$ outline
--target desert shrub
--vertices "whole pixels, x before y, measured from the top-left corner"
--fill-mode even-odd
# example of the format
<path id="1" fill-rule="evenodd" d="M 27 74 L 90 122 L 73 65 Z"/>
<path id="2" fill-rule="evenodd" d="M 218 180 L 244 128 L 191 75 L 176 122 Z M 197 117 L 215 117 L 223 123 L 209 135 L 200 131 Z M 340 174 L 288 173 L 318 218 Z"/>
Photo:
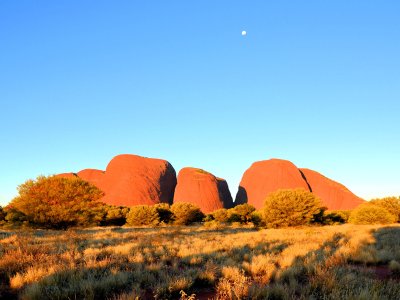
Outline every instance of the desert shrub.
<path id="1" fill-rule="evenodd" d="M 264 217 L 268 227 L 282 227 L 303 225 L 310 224 L 314 219 L 315 215 L 320 214 L 322 207 L 320 199 L 310 192 L 302 189 L 286 190 L 279 190 L 268 195 L 264 207 Z"/>
<path id="2" fill-rule="evenodd" d="M 28 223 L 26 215 L 20 211 L 16 209 L 11 206 L 7 206 L 4 210 L 5 214 L 6 214 L 4 219 L 6 224 L 7 225 L 12 227 L 13 226 L 20 226 L 25 223 L 26 224 Z"/>
<path id="3" fill-rule="evenodd" d="M 229 222 L 233 222 L 248 223 L 252 221 L 252 214 L 255 210 L 255 209 L 252 205 L 248 204 L 242 204 L 235 206 L 235 207 L 228 210 L 229 220 Z"/>
<path id="4" fill-rule="evenodd" d="M 130 209 L 129 213 L 127 214 L 126 223 L 133 226 L 151 225 L 156 226 L 159 222 L 159 216 L 157 212 L 157 209 L 153 206 L 143 205 L 139 205 L 137 206 L 132 206 Z"/>
<path id="5" fill-rule="evenodd" d="M 396 222 L 396 217 L 383 207 L 368 203 L 359 206 L 350 214 L 349 223 L 356 224 L 390 224 Z"/>
<path id="6" fill-rule="evenodd" d="M 103 208 L 104 204 L 98 201 L 103 196 L 103 192 L 93 185 L 78 178 L 62 178 L 55 176 L 46 177 L 40 176 L 35 180 L 29 180 L 19 186 L 18 189 L 19 195 L 11 201 L 10 206 L 12 209 L 10 212 L 12 216 L 6 218 L 10 221 L 20 220 L 24 217 L 30 224 L 41 227 L 47 228 L 64 229 L 71 226 L 79 226 L 98 225 L 102 219 L 104 212 Z"/>
<path id="7" fill-rule="evenodd" d="M 396 218 L 396 222 L 400 222 L 400 198 L 394 197 L 384 197 L 386 198 L 376 199 L 372 199 L 369 203 L 386 209 L 389 213 L 393 214 Z"/>
<path id="8" fill-rule="evenodd" d="M 120 206 L 121 207 L 115 206 L 105 206 L 104 220 L 101 223 L 102 226 L 121 226 L 125 224 L 126 222 L 127 215 L 129 211 L 129 208 Z"/>
<path id="9" fill-rule="evenodd" d="M 258 227 L 259 226 L 266 226 L 263 216 L 263 215 L 262 211 L 256 210 L 252 212 L 250 217 L 253 224 Z"/>
<path id="10" fill-rule="evenodd" d="M 392 273 L 392 274 L 396 275 L 400 275 L 400 263 L 394 260 L 391 260 L 389 263 L 389 268 Z"/>
<path id="11" fill-rule="evenodd" d="M 214 220 L 218 222 L 228 222 L 229 218 L 228 210 L 226 209 L 219 209 L 211 213 Z"/>
<path id="12" fill-rule="evenodd" d="M 169 204 L 167 203 L 160 203 L 153 206 L 156 208 L 159 218 L 160 222 L 165 224 L 169 224 L 173 222 L 173 217 L 174 217 Z"/>
<path id="13" fill-rule="evenodd" d="M 5 221 L 6 213 L 2 207 L 0 205 L 0 222 L 1 222 Z"/>
<path id="14" fill-rule="evenodd" d="M 351 210 L 333 210 L 331 211 L 324 211 L 322 223 L 326 225 L 331 225 L 342 224 L 347 223 L 351 212 Z"/>
<path id="15" fill-rule="evenodd" d="M 175 203 L 171 206 L 171 210 L 174 216 L 174 223 L 180 225 L 187 225 L 196 222 L 198 222 L 202 221 L 205 216 L 204 215 L 198 207 L 190 203 L 185 203 L 181 202 L 183 203 Z"/>

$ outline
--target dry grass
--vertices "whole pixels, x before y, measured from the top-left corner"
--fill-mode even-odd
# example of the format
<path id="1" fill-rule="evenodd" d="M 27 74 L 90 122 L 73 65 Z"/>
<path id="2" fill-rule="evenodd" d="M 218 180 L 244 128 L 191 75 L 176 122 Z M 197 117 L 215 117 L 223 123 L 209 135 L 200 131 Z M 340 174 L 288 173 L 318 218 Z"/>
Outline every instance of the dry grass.
<path id="1" fill-rule="evenodd" d="M 18 299 L 193 299 L 400 299 L 400 226 L 377 226 L 343 225 L 335 226 L 258 230 L 252 228 L 214 227 L 114 228 L 97 228 L 63 231 L 0 231 L 0 298 Z"/>

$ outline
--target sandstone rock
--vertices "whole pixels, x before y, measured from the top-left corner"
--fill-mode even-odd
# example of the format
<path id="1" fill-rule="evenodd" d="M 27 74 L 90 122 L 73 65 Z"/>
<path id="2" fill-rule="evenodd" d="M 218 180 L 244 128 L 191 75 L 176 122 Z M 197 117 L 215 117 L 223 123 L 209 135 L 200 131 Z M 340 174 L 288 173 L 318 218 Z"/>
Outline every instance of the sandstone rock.
<path id="1" fill-rule="evenodd" d="M 269 193 L 273 192 L 280 189 L 291 189 L 302 188 L 309 191 L 310 189 L 307 183 L 303 178 L 301 173 L 295 165 L 289 161 L 278 159 L 271 159 L 253 163 L 249 169 L 247 169 L 243 175 L 235 201 L 235 205 L 240 204 L 247 203 L 252 205 L 258 209 L 262 208 L 265 200 Z"/>
<path id="2" fill-rule="evenodd" d="M 86 169 L 79 171 L 77 174 L 77 176 L 84 180 L 89 182 L 96 186 L 100 189 L 102 189 L 102 182 L 104 178 L 104 171 L 95 169 Z"/>
<path id="3" fill-rule="evenodd" d="M 126 155 L 119 155 L 113 158 L 108 165 L 101 181 L 100 187 L 105 193 L 103 200 L 106 204 L 127 206 L 140 205 L 151 205 L 159 203 L 172 203 L 176 181 L 176 174 L 174 169 L 170 163 L 165 160 L 141 157 L 142 156 L 124 154 Z"/>
<path id="4" fill-rule="evenodd" d="M 73 178 L 77 177 L 77 174 L 75 173 L 70 172 L 68 173 L 63 173 L 55 175 L 56 176 L 62 178 Z"/>
<path id="5" fill-rule="evenodd" d="M 201 169 L 187 167 L 182 169 L 181 169 L 178 175 L 178 181 L 175 192 L 174 199 L 174 203 L 183 202 L 191 203 L 199 207 L 205 214 L 221 208 L 232 208 L 232 198 L 227 184 L 225 180 L 214 176 L 214 175 Z"/>
<path id="6" fill-rule="evenodd" d="M 321 199 L 324 205 L 330 210 L 343 210 L 352 209 L 356 207 L 360 204 L 364 202 L 364 200 L 358 197 L 343 185 L 330 179 L 315 171 L 309 169 L 301 168 L 300 170 L 303 174 L 311 188 L 312 192 Z"/>

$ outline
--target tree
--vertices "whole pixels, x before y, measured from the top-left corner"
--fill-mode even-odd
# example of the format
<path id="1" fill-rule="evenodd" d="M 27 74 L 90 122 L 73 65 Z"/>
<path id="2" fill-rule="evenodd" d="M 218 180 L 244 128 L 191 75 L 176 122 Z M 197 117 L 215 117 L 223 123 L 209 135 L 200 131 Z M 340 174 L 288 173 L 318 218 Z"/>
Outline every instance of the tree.
<path id="1" fill-rule="evenodd" d="M 138 206 L 133 206 L 131 207 L 126 220 L 128 225 L 134 226 L 138 226 L 149 225 L 154 226 L 159 224 L 159 216 L 157 212 L 157 210 L 154 206 L 142 205 L 136 205 Z"/>
<path id="2" fill-rule="evenodd" d="M 14 211 L 14 215 L 22 214 L 30 224 L 46 228 L 64 229 L 71 226 L 79 226 L 98 225 L 103 217 L 103 208 L 104 204 L 99 201 L 103 194 L 97 187 L 79 178 L 63 178 L 55 176 L 46 177 L 40 176 L 35 180 L 29 180 L 19 186 L 18 189 L 19 195 L 11 201 L 10 206 Z"/>
<path id="3" fill-rule="evenodd" d="M 392 214 L 386 209 L 380 206 L 369 203 L 360 205 L 350 213 L 349 223 L 356 224 L 390 224 L 396 222 L 396 217 Z"/>
<path id="4" fill-rule="evenodd" d="M 369 203 L 386 209 L 389 213 L 393 214 L 396 218 L 396 222 L 400 222 L 400 198 L 394 197 L 384 197 L 386 198 L 376 199 L 372 199 Z"/>
<path id="5" fill-rule="evenodd" d="M 174 215 L 174 223 L 180 225 L 188 225 L 195 222 L 200 222 L 204 219 L 204 215 L 198 207 L 190 203 L 186 203 L 182 202 L 180 203 L 175 203 L 171 206 L 171 210 Z"/>
<path id="6" fill-rule="evenodd" d="M 265 201 L 264 210 L 264 217 L 268 227 L 279 227 L 296 226 L 309 224 L 314 220 L 315 216 L 318 216 L 323 208 L 320 199 L 310 192 L 303 189 L 287 189 L 285 190 L 279 190 L 268 195 Z"/>

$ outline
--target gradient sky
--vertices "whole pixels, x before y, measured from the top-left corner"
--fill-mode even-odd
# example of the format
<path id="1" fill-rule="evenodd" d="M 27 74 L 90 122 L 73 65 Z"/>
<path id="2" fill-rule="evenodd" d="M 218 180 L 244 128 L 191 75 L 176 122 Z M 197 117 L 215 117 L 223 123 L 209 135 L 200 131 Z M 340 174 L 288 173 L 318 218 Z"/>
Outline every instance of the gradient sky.
<path id="1" fill-rule="evenodd" d="M 7 204 L 16 193 L 17 185 L 40 174 L 46 175 L 89 168 L 105 169 L 109 160 L 117 154 L 128 153 L 167 159 L 177 170 L 185 166 L 200 167 L 226 179 L 234 196 L 243 172 L 255 161 L 276 157 L 290 160 L 300 167 L 312 168 L 344 184 L 358 195 L 367 199 L 389 195 L 400 195 L 400 4 L 396 1 L 167 1 L 10 1 L 0 1 L 0 205 Z M 245 37 L 241 36 L 242 29 L 249 34 Z"/>

